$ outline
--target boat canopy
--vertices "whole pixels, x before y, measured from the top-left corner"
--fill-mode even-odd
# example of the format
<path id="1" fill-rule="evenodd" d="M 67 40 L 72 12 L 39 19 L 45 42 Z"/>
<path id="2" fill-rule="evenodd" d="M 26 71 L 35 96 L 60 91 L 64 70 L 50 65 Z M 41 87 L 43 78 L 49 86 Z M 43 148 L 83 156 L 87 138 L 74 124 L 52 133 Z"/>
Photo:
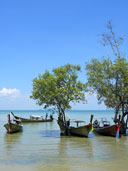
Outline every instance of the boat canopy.
<path id="1" fill-rule="evenodd" d="M 77 125 L 78 128 L 79 123 L 84 123 L 86 121 L 79 120 L 75 120 L 77 121 L 74 121 Z"/>
<path id="2" fill-rule="evenodd" d="M 81 120 L 77 120 L 73 122 L 77 123 L 81 123 L 86 122 Z"/>
<path id="3" fill-rule="evenodd" d="M 42 118 L 44 116 L 41 116 L 31 115 L 31 117 L 38 118 Z"/>
<path id="4" fill-rule="evenodd" d="M 30 115 L 30 119 L 35 120 L 43 120 L 43 116 Z"/>

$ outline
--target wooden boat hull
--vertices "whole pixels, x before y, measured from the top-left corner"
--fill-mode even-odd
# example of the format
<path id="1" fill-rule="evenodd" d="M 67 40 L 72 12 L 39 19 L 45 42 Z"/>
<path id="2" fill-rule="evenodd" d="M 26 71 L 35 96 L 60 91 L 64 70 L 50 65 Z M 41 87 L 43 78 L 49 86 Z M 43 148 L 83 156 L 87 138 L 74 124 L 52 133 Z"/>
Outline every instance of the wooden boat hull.
<path id="1" fill-rule="evenodd" d="M 19 119 L 22 121 L 20 122 L 27 123 L 33 123 L 46 122 L 52 122 L 53 120 L 54 119 L 49 119 L 37 120 L 33 120 L 29 119 L 16 116 L 13 114 L 14 118 Z"/>
<path id="2" fill-rule="evenodd" d="M 88 137 L 89 132 L 92 130 L 92 125 L 90 124 L 88 125 L 76 127 L 70 127 L 69 132 L 71 135 L 75 135 L 79 136 Z"/>
<path id="3" fill-rule="evenodd" d="M 21 132 L 23 130 L 23 126 L 18 125 L 16 124 L 10 123 L 10 130 L 9 128 L 9 124 L 8 123 L 4 125 L 5 129 L 6 127 L 7 133 L 11 133 L 9 134 L 14 133 Z"/>
<path id="4" fill-rule="evenodd" d="M 112 125 L 110 126 L 105 127 L 101 128 L 103 127 L 99 128 L 94 128 L 94 132 L 105 136 L 111 136 L 116 137 L 118 127 L 116 126 L 118 125 Z"/>

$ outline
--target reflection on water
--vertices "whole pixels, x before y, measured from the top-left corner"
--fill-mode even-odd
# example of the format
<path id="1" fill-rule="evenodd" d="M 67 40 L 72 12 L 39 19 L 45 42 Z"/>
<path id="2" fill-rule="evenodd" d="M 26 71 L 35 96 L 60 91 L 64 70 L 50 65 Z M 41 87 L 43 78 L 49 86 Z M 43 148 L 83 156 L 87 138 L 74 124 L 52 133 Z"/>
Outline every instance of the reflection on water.
<path id="1" fill-rule="evenodd" d="M 123 166 L 122 170 L 126 170 L 128 167 L 127 161 L 128 151 L 128 137 L 117 138 L 100 136 L 90 133 L 89 138 L 77 137 L 73 136 L 67 137 L 63 136 L 63 137 L 60 136 L 60 132 L 56 120 L 52 122 L 48 123 L 34 123 L 24 124 L 23 132 L 15 134 L 10 135 L 6 134 L 6 130 L 3 127 L 4 123 L 6 123 L 7 119 L 6 114 L 3 114 L 2 119 L 0 122 L 0 128 L 1 132 L 0 137 L 0 167 L 3 170 L 15 170 L 19 170 L 23 167 L 23 170 L 32 171 L 38 170 L 36 171 L 45 170 L 55 170 L 59 171 L 68 170 L 72 171 L 91 170 L 110 170 L 108 171 L 115 170 L 120 170 L 122 165 Z M 86 115 L 80 112 L 80 118 L 83 119 Z M 71 117 L 75 119 L 76 113 L 70 113 Z M 30 114 L 30 112 L 23 112 L 23 117 Z M 87 120 L 91 119 L 89 113 L 86 114 Z"/>
<path id="2" fill-rule="evenodd" d="M 72 165 L 70 166 L 76 165 L 76 163 L 82 164 L 80 163 L 82 163 L 86 164 L 89 160 L 93 158 L 93 148 L 92 144 L 91 139 L 87 138 L 73 137 L 62 137 L 59 142 L 58 145 L 58 156 L 57 156 L 59 160 L 59 164 L 60 163 L 64 161 L 66 166 L 66 164 L 68 165 Z"/>
<path id="3" fill-rule="evenodd" d="M 15 148 L 15 147 L 19 142 L 20 144 L 20 138 L 22 134 L 22 132 L 18 133 L 12 134 L 5 134 L 4 136 L 4 140 L 5 146 L 7 150 L 7 152 L 11 150 L 11 148 Z"/>
<path id="4" fill-rule="evenodd" d="M 50 137 L 53 138 L 51 137 L 56 138 L 60 138 L 60 131 L 58 130 L 42 130 L 44 131 L 40 131 L 40 135 L 43 137 Z"/>

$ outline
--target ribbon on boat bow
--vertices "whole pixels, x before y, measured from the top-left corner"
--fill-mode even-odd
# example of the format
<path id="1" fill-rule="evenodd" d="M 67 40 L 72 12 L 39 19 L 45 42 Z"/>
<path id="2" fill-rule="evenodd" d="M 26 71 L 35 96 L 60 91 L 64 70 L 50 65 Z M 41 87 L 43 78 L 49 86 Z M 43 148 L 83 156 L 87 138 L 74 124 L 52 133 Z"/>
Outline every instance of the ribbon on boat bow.
<path id="1" fill-rule="evenodd" d="M 120 130 L 120 123 L 121 115 L 119 115 L 119 119 L 117 125 L 118 129 L 118 133 Z"/>
<path id="2" fill-rule="evenodd" d="M 92 126 L 92 132 L 93 130 L 93 124 Z"/>
<path id="3" fill-rule="evenodd" d="M 90 125 L 93 132 L 93 125 L 94 124 L 90 123 L 89 122 L 88 127 L 90 127 Z"/>
<path id="4" fill-rule="evenodd" d="M 120 122 L 121 115 L 119 115 L 119 117 L 117 125 L 117 132 L 116 137 L 120 138 L 121 137 L 120 130 L 120 125 L 121 127 Z"/>
<path id="5" fill-rule="evenodd" d="M 92 122 L 93 118 L 93 115 L 91 115 L 90 122 L 88 125 L 90 128 L 90 125 L 93 132 L 93 126 Z"/>

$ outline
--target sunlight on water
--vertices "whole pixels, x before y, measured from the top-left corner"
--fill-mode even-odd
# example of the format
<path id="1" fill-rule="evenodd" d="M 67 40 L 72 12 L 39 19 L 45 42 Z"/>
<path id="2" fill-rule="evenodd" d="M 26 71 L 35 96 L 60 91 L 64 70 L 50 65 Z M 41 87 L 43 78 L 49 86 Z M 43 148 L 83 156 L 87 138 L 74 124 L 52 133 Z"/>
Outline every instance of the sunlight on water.
<path id="1" fill-rule="evenodd" d="M 59 171 L 68 170 L 72 171 L 91 170 L 124 170 L 128 169 L 127 157 L 128 155 L 128 137 L 117 138 L 100 136 L 90 133 L 89 138 L 73 137 L 60 137 L 59 128 L 55 119 L 52 123 L 34 123 L 24 124 L 23 132 L 10 135 L 6 134 L 6 130 L 3 126 L 7 121 L 7 117 L 8 111 L 0 111 L 0 170 L 28 170 L 26 171 L 33 170 L 37 171 L 44 170 L 55 170 Z M 73 120 L 75 119 L 86 120 L 88 124 L 90 117 L 92 112 L 96 118 L 107 117 L 109 121 L 113 116 L 113 111 L 69 111 L 71 112 L 66 112 L 68 117 Z M 45 115 L 45 113 L 41 111 L 15 111 L 15 114 L 24 117 L 29 118 L 30 114 L 39 115 Z M 57 119 L 57 114 L 53 116 Z"/>

